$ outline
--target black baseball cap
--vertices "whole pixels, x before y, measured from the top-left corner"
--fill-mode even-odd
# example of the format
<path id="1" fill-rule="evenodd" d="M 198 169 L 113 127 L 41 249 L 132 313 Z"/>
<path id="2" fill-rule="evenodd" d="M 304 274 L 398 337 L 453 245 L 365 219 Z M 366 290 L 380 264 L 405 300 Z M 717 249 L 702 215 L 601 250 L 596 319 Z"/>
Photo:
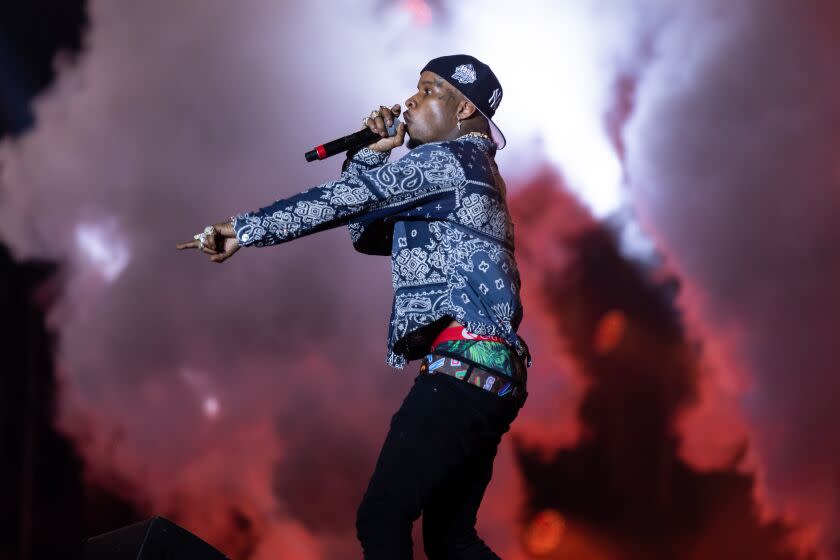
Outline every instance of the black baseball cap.
<path id="1" fill-rule="evenodd" d="M 500 129 L 496 126 L 492 119 L 502 99 L 503 91 L 500 83 L 488 65 L 469 55 L 460 54 L 437 57 L 428 62 L 421 71 L 431 71 L 444 79 L 463 94 L 489 122 L 492 138 L 498 149 L 502 149 L 506 144 L 506 140 Z"/>

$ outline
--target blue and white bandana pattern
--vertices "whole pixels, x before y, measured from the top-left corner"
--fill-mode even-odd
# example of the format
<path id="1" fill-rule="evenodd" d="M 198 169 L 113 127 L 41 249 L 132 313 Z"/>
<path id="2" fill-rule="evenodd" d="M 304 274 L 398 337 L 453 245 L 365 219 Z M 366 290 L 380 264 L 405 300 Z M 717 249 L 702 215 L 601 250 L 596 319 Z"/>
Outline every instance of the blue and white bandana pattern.
<path id="1" fill-rule="evenodd" d="M 340 177 L 252 212 L 238 214 L 233 222 L 238 241 L 243 246 L 270 246 L 346 224 L 355 249 L 366 254 L 391 256 L 394 296 L 389 327 L 386 363 L 402 370 L 409 360 L 423 359 L 439 330 L 454 317 L 471 332 L 502 337 L 523 357 L 529 352 L 516 331 L 524 315 L 519 295 L 520 279 L 514 256 L 514 230 L 503 194 L 504 185 L 494 161 L 495 145 L 483 137 L 463 136 L 455 140 L 429 143 L 419 146 L 397 161 L 387 163 L 389 155 L 364 148 L 347 161 Z"/>

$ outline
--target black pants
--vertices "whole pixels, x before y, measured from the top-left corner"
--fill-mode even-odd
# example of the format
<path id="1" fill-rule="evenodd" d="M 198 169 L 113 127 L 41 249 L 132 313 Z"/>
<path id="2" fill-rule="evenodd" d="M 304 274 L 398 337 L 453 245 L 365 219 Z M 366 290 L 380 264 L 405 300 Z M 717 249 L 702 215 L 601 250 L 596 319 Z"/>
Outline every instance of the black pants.
<path id="1" fill-rule="evenodd" d="M 519 412 L 521 400 L 496 396 L 476 386 L 443 374 L 418 374 L 412 387 L 398 411 L 394 415 L 369 485 L 358 509 L 356 527 L 366 560 L 411 560 L 413 551 L 412 526 L 422 513 L 424 551 L 430 560 L 500 558 L 478 537 L 475 526 L 478 509 L 491 476 L 498 445 Z"/>

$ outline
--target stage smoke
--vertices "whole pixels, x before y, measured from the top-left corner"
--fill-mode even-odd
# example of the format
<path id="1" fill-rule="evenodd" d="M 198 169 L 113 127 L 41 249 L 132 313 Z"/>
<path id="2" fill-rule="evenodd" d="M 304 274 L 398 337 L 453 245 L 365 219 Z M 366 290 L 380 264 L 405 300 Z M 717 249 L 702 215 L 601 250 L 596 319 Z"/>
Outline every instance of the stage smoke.
<path id="1" fill-rule="evenodd" d="M 831 57 L 838 51 L 838 11 L 832 2 L 665 0 L 546 2 L 530 9 L 504 2 L 280 2 L 261 0 L 224 4 L 153 0 L 131 3 L 91 2 L 86 50 L 71 64 L 61 64 L 55 85 L 34 103 L 35 128 L 0 145 L 0 236 L 18 258 L 46 258 L 63 263 L 64 293 L 49 319 L 60 340 L 56 357 L 61 381 L 60 424 L 82 449 L 90 475 L 107 481 L 154 514 L 167 514 L 233 557 L 272 558 L 294 544 L 296 558 L 357 556 L 353 516 L 392 416 L 413 381 L 412 370 L 396 373 L 383 363 L 391 292 L 389 260 L 355 254 L 343 228 L 274 248 L 242 250 L 222 266 L 173 248 L 208 225 L 336 177 L 341 160 L 305 165 L 302 152 L 355 126 L 374 106 L 403 101 L 413 93 L 420 67 L 435 56 L 467 51 L 491 64 L 506 89 L 496 120 L 509 139 L 498 159 L 513 208 L 534 198 L 551 201 L 532 233 L 517 239 L 523 258 L 524 335 L 535 350 L 531 398 L 510 433 L 546 453 L 580 444 L 583 428 L 576 410 L 591 383 L 549 326 L 558 314 L 543 305 L 547 278 L 570 262 L 569 250 L 549 239 L 621 215 L 622 256 L 654 264 L 653 240 L 682 287 L 677 301 L 690 335 L 704 347 L 695 403 L 678 426 L 683 456 L 692 468 L 723 468 L 733 449 L 746 440 L 745 477 L 755 471 L 764 514 L 804 526 L 799 543 L 838 558 L 837 444 L 830 434 L 839 421 L 833 387 L 833 326 L 840 269 L 833 258 L 840 172 L 840 82 Z M 505 558 L 521 555 L 523 484 L 508 440 L 503 441 L 479 520 L 478 533 Z M 594 349 L 608 359 L 632 329 L 630 318 L 614 314 L 602 324 Z M 518 195 L 535 182 L 549 184 L 551 192 Z M 317 516 L 329 499 L 335 496 L 336 511 Z M 347 470 L 330 469 L 326 458 L 347 463 Z M 598 531 L 573 533 L 600 544 Z M 566 536 L 576 523 L 565 517 Z"/>

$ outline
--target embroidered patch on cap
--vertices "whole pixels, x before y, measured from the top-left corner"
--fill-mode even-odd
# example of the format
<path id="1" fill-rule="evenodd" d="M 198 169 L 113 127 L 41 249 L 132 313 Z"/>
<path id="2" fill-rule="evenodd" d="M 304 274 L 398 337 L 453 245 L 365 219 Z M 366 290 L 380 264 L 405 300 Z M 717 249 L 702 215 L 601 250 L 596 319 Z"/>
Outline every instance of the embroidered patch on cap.
<path id="1" fill-rule="evenodd" d="M 492 93 L 490 98 L 489 98 L 488 102 L 491 108 L 495 111 L 500 103 L 502 97 L 502 93 L 500 88 L 495 88 Z"/>
<path id="2" fill-rule="evenodd" d="M 462 64 L 456 68 L 455 72 L 452 76 L 452 78 L 463 84 L 469 84 L 475 82 L 477 78 L 476 72 L 472 64 Z"/>

